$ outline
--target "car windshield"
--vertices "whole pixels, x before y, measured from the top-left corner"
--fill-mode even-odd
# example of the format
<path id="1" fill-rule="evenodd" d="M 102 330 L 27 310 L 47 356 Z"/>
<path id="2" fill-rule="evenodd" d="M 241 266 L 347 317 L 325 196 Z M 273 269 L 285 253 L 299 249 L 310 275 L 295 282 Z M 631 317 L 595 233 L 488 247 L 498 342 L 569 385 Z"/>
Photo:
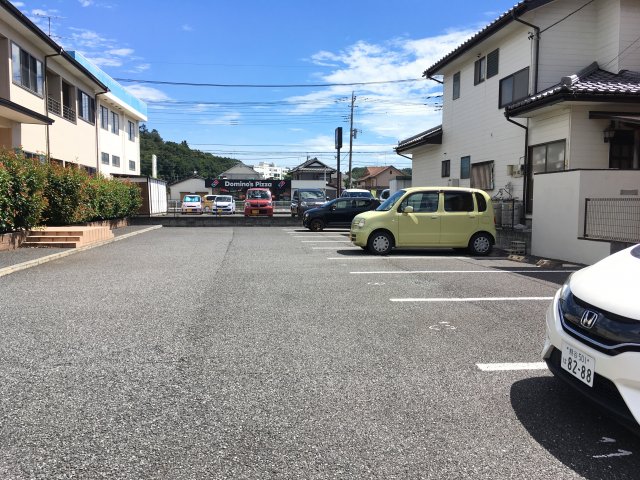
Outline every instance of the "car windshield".
<path id="1" fill-rule="evenodd" d="M 321 191 L 303 191 L 300 193 L 300 197 L 305 200 L 314 200 L 318 199 L 323 200 L 325 199 L 325 194 Z"/>
<path id="2" fill-rule="evenodd" d="M 252 190 L 248 191 L 248 198 L 253 199 L 268 199 L 269 197 L 269 192 L 262 190 Z"/>
<path id="3" fill-rule="evenodd" d="M 401 197 L 407 192 L 404 190 L 399 190 L 392 195 L 379 206 L 376 210 L 379 211 L 389 211 L 400 197 Z"/>
<path id="4" fill-rule="evenodd" d="M 201 201 L 201 197 L 196 195 L 189 195 L 185 196 L 183 201 L 186 202 L 199 202 Z"/>
<path id="5" fill-rule="evenodd" d="M 225 202 L 231 202 L 231 196 L 219 196 L 216 198 L 216 202 L 218 203 Z"/>

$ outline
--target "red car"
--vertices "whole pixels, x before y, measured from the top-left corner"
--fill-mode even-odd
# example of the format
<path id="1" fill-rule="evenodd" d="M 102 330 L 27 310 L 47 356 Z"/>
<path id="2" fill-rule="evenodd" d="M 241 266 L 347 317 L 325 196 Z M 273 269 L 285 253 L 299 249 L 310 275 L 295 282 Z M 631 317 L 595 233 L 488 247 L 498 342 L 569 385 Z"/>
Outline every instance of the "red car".
<path id="1" fill-rule="evenodd" d="M 246 197 L 244 207 L 244 217 L 253 216 L 273 216 L 273 202 L 270 190 L 266 188 L 249 188 L 246 193 Z"/>

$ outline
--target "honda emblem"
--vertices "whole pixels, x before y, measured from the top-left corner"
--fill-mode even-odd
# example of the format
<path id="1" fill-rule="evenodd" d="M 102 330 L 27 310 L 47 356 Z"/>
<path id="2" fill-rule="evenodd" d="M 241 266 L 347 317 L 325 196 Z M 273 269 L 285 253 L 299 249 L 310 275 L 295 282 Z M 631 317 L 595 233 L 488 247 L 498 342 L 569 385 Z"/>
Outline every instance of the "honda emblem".
<path id="1" fill-rule="evenodd" d="M 598 313 L 590 310 L 585 310 L 581 317 L 580 324 L 583 327 L 587 329 L 591 329 L 595 324 L 598 318 Z"/>

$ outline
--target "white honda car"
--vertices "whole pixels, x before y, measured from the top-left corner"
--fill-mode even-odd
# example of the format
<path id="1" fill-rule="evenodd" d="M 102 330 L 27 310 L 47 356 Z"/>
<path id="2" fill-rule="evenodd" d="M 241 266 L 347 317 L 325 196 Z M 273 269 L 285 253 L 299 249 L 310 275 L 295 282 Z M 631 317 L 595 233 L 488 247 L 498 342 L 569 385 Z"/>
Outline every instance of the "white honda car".
<path id="1" fill-rule="evenodd" d="M 555 296 L 546 314 L 546 338 L 543 350 L 543 357 L 551 371 L 608 411 L 616 419 L 640 433 L 640 244 L 614 254 L 592 265 L 572 274 Z"/>

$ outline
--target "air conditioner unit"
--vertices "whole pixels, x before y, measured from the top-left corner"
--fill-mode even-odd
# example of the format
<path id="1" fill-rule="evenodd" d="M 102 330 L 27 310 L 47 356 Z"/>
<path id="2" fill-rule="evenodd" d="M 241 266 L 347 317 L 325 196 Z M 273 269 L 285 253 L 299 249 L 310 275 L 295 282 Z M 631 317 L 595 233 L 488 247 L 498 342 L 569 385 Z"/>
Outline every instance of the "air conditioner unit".
<path id="1" fill-rule="evenodd" d="M 515 164 L 511 165 L 507 165 L 507 174 L 513 177 L 521 177 L 524 173 L 524 165 L 520 164 Z"/>
<path id="2" fill-rule="evenodd" d="M 459 179 L 455 178 L 450 178 L 448 181 L 449 186 L 459 186 Z"/>

